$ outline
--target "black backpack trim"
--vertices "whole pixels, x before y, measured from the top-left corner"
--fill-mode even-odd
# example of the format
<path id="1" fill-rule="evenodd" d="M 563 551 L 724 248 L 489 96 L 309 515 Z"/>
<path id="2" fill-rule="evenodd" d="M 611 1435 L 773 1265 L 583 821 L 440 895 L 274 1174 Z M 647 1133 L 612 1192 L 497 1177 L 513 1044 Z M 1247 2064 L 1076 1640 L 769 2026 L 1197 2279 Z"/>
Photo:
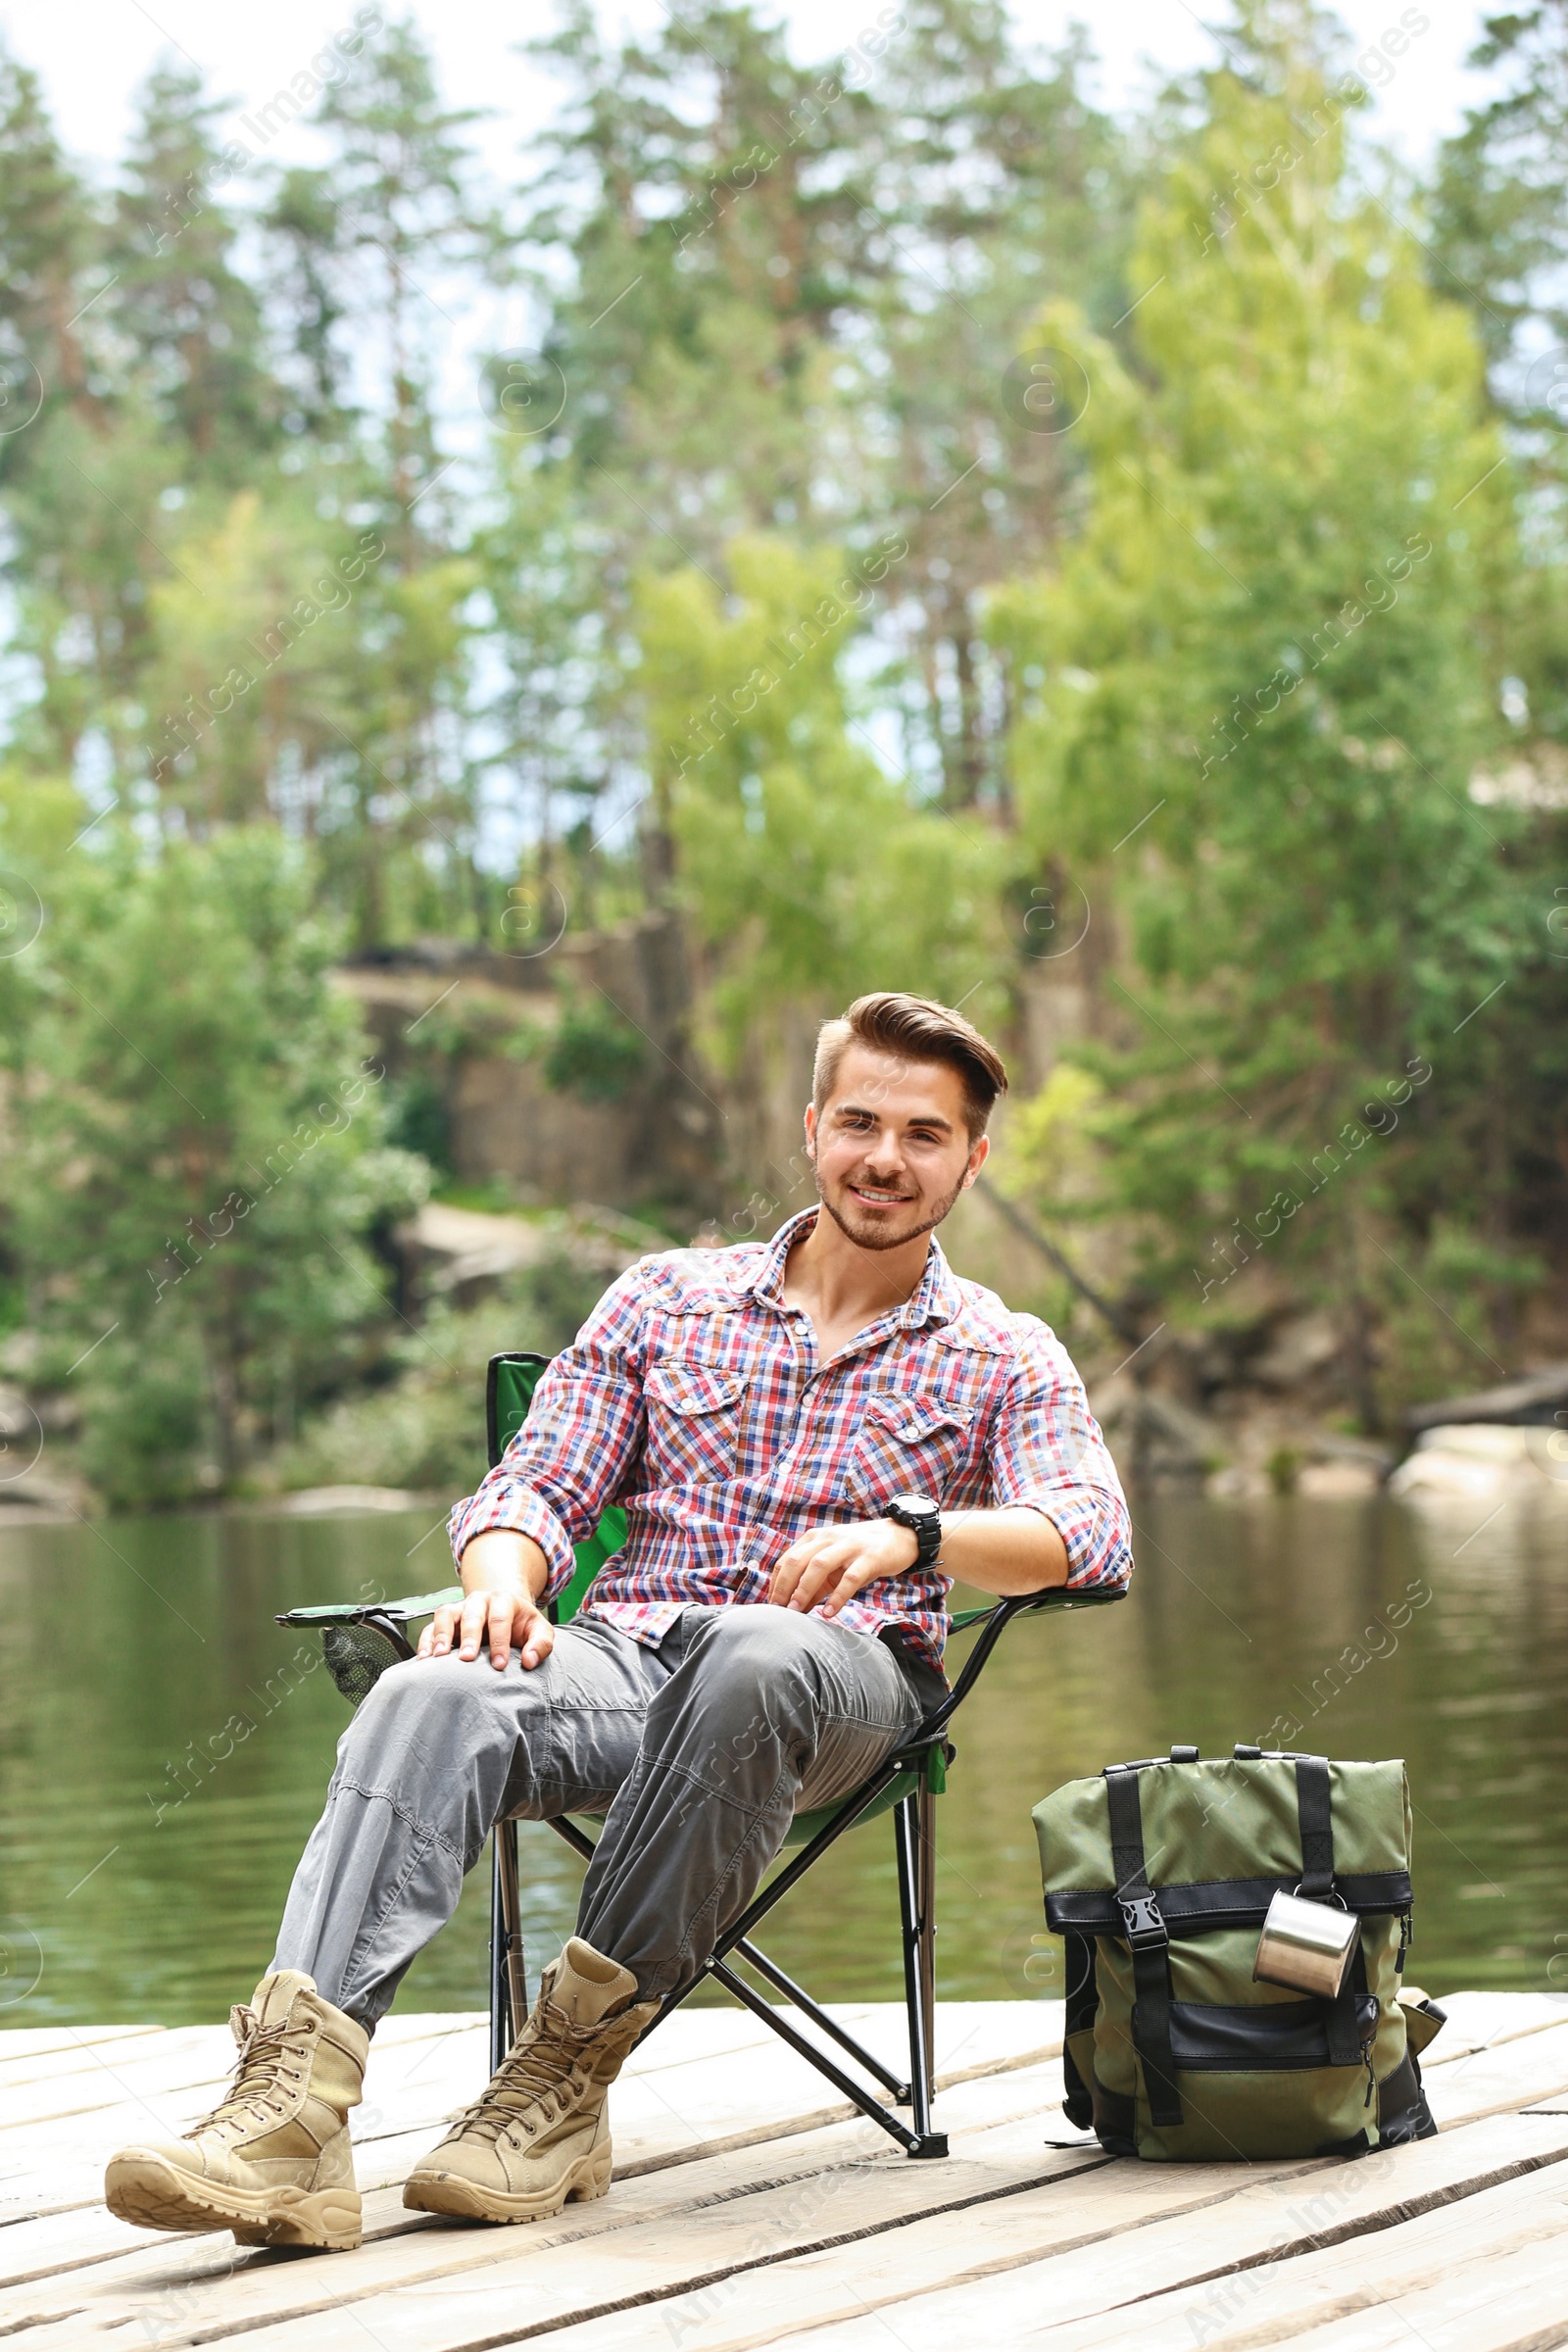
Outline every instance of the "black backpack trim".
<path id="1" fill-rule="evenodd" d="M 1079 2072 L 1070 2046 L 1073 2034 L 1093 2032 L 1099 2001 L 1094 1946 L 1087 1938 L 1069 1934 L 1065 1938 L 1064 1958 L 1066 1984 L 1063 2054 L 1063 2111 L 1068 2121 L 1080 2130 L 1088 2130 L 1094 2121 L 1092 2090 Z"/>
<path id="2" fill-rule="evenodd" d="M 1170 1936 L 1209 1930 L 1260 1924 L 1276 1891 L 1294 1892 L 1300 1876 L 1295 1872 L 1274 1878 L 1169 1885 L 1158 1889 L 1159 1909 Z M 1047 1923 L 1054 1934 L 1120 1936 L 1123 1929 L 1116 1893 L 1102 1889 L 1052 1891 L 1045 1898 Z M 1336 1875 L 1335 1890 L 1347 1908 L 1364 1917 L 1405 1914 L 1413 1905 L 1413 1888 L 1407 1869 L 1376 1873 Z"/>

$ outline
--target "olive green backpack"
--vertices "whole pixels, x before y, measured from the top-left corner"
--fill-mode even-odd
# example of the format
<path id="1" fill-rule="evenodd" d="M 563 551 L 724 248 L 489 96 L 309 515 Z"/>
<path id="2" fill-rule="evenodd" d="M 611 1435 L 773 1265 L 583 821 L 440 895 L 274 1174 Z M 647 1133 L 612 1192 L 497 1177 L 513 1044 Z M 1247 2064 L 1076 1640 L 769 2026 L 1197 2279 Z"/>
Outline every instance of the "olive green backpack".
<path id="1" fill-rule="evenodd" d="M 1202 1762 L 1194 1746 L 1068 1784 L 1035 1807 L 1049 1928 L 1066 1940 L 1065 2114 L 1080 2130 L 1092 2126 L 1109 2153 L 1160 2160 L 1271 2158 L 1351 2152 L 1434 2135 L 1416 2057 L 1445 2020 L 1435 2004 L 1398 1994 L 1412 1904 L 1408 1791 L 1402 1762 L 1339 1762 L 1238 1746 L 1232 1759 Z M 1341 1993 L 1329 2000 L 1252 1980 L 1264 1916 L 1277 1890 L 1338 1904 L 1359 1917 L 1359 1936 Z"/>

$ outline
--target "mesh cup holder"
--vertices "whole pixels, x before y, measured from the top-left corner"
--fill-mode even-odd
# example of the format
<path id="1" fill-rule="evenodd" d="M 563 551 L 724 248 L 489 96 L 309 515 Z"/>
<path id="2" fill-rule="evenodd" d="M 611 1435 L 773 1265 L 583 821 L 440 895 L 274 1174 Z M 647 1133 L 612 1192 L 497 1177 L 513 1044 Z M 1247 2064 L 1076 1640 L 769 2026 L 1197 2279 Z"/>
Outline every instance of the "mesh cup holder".
<path id="1" fill-rule="evenodd" d="M 382 1626 L 368 1622 L 329 1625 L 322 1629 L 323 1653 L 330 1676 L 340 1692 L 357 1708 L 386 1669 L 414 1655 L 411 1645 Z"/>

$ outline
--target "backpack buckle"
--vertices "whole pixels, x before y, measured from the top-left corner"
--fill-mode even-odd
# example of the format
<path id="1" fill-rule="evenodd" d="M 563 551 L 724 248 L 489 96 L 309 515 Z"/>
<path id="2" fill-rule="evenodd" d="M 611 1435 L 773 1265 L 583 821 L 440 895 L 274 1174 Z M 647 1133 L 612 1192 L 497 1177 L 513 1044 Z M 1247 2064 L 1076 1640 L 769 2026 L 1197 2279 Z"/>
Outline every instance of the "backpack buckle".
<path id="1" fill-rule="evenodd" d="M 1129 1896 L 1118 1895 L 1118 1906 L 1122 1915 L 1124 1934 L 1129 1945 L 1134 1951 L 1168 1944 L 1168 1933 L 1154 1892 Z"/>

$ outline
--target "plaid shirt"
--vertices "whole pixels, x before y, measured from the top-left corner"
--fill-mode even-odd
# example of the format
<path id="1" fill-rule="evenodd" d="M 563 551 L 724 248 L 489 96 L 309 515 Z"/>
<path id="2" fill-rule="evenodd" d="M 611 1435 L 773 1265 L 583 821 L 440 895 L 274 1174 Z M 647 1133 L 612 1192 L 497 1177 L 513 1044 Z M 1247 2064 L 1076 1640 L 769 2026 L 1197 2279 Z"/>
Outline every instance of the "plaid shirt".
<path id="1" fill-rule="evenodd" d="M 976 1283 L 956 1278 L 934 1239 L 915 1295 L 863 1329 L 823 1366 L 808 1316 L 782 1298 L 787 1254 L 818 1213 L 812 1208 L 790 1220 L 770 1242 L 673 1251 L 641 1259 L 612 1284 L 575 1340 L 540 1379 L 528 1417 L 504 1458 L 448 1522 L 456 1558 L 478 1533 L 499 1529 L 529 1535 L 546 1554 L 551 1596 L 572 1576 L 573 1551 L 612 1501 L 626 1508 L 629 1540 L 596 1577 L 582 1607 L 644 1642 L 657 1643 L 686 1605 L 764 1602 L 775 1562 L 796 1538 L 821 1525 L 875 1518 L 899 1493 L 928 1493 L 946 1509 L 1028 1505 L 1049 1516 L 1064 1540 L 1072 1588 L 1123 1587 L 1131 1571 L 1127 1510 L 1117 1476 L 1072 1362 L 1048 1328 Z M 952 1580 L 934 1568 L 877 1579 L 843 1608 L 837 1622 L 870 1634 L 899 1628 L 935 1663 L 942 1659 Z"/>

